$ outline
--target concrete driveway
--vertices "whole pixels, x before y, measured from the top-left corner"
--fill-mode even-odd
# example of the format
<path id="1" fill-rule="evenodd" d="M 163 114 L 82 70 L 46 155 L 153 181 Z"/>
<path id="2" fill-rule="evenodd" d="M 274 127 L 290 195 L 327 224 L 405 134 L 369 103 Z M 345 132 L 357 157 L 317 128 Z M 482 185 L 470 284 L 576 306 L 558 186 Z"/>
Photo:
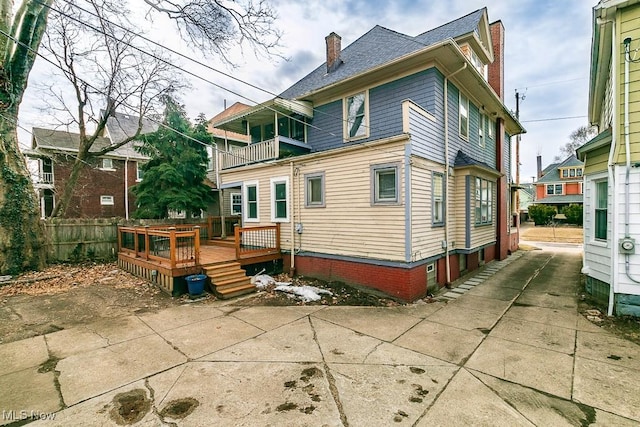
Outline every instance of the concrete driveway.
<path id="1" fill-rule="evenodd" d="M 576 287 L 579 280 L 580 254 L 549 249 L 519 252 L 503 262 L 494 262 L 434 303 L 387 308 L 343 307 L 252 307 L 192 304 L 58 332 L 0 346 L 0 424 L 34 420 L 32 425 L 61 426 L 146 425 L 215 426 L 381 426 L 394 425 L 429 426 L 602 425 L 631 426 L 640 424 L 640 347 L 597 328 L 577 313 Z"/>

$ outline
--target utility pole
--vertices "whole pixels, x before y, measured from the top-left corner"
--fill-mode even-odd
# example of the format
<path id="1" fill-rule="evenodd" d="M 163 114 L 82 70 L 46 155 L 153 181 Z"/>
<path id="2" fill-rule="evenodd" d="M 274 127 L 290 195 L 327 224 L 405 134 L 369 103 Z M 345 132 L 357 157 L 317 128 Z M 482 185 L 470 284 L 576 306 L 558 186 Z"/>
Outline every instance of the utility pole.
<path id="1" fill-rule="evenodd" d="M 518 235 L 518 240 L 520 235 L 520 199 L 519 195 L 520 179 L 520 134 L 516 134 L 516 147 L 515 151 L 516 161 L 516 183 L 516 194 L 515 201 L 516 209 L 515 207 L 516 217 L 516 227 Z M 520 100 L 524 100 L 525 96 L 519 93 L 517 89 L 515 90 L 516 106 L 516 118 L 519 122 L 520 106 Z"/>

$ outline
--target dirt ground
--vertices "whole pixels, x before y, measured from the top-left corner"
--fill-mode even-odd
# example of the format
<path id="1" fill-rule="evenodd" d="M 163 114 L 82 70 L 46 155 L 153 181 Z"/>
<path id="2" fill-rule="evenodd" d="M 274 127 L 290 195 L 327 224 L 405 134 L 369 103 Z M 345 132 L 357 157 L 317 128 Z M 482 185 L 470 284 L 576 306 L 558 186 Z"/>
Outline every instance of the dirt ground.
<path id="1" fill-rule="evenodd" d="M 583 228 L 569 225 L 547 226 L 536 226 L 529 222 L 521 224 L 520 236 L 522 240 L 528 241 L 549 242 L 578 243 L 583 243 Z"/>

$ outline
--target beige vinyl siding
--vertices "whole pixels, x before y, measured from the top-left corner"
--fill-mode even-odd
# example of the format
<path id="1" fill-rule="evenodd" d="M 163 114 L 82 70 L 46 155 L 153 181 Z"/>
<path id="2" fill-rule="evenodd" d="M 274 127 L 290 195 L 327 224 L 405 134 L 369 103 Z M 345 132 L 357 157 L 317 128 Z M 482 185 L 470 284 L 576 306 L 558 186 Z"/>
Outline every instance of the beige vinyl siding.
<path id="1" fill-rule="evenodd" d="M 632 59 L 634 55 L 634 50 L 640 47 L 640 5 L 635 5 L 621 10 L 619 18 L 619 44 L 622 53 L 619 57 L 619 96 L 618 100 L 619 110 L 619 137 L 617 141 L 616 159 L 616 163 L 624 163 L 626 159 L 624 140 L 624 72 L 625 66 L 623 40 L 628 37 L 632 38 L 631 49 Z M 631 161 L 636 162 L 640 161 L 640 63 L 635 63 L 631 62 L 629 66 L 629 128 L 631 147 L 630 146 Z"/>
<path id="2" fill-rule="evenodd" d="M 490 243 L 496 240 L 497 207 L 496 205 L 497 185 L 494 177 L 480 173 L 476 170 L 471 169 L 464 169 L 460 170 L 456 170 L 455 176 L 456 184 L 455 191 L 452 193 L 454 197 L 454 204 L 449 207 L 453 209 L 454 215 L 457 219 L 457 223 L 454 229 L 455 245 L 452 249 L 473 249 Z M 476 176 L 494 183 L 492 195 L 492 223 L 484 225 L 475 225 L 475 198 Z M 466 176 L 470 176 L 470 187 L 469 191 L 470 203 L 469 209 L 470 209 L 469 221 L 470 231 L 470 245 L 466 247 L 466 199 L 467 195 L 466 180 Z"/>
<path id="3" fill-rule="evenodd" d="M 404 141 L 370 147 L 362 145 L 351 150 L 338 150 L 334 153 L 307 155 L 291 159 L 295 164 L 295 173 L 291 183 L 294 193 L 294 203 L 290 205 L 290 215 L 295 223 L 302 223 L 303 232 L 294 236 L 296 250 L 337 255 L 403 261 L 405 257 Z M 251 166 L 221 173 L 222 182 L 238 182 L 259 181 L 259 223 L 245 223 L 245 226 L 271 225 L 270 177 L 290 176 L 290 166 L 286 160 L 272 165 Z M 399 193 L 399 203 L 390 205 L 372 205 L 371 166 L 392 164 L 398 167 Z M 305 174 L 324 173 L 324 207 L 305 207 Z M 282 223 L 281 241 L 284 249 L 289 250 L 291 246 L 290 235 L 290 223 Z"/>
<path id="4" fill-rule="evenodd" d="M 605 146 L 592 151 L 588 152 L 585 166 L 584 171 L 584 175 L 590 175 L 596 173 L 602 172 L 607 170 L 609 151 L 609 146 Z"/>
<path id="5" fill-rule="evenodd" d="M 412 186 L 412 204 L 411 208 L 412 214 L 412 260 L 417 261 L 423 259 L 442 253 L 442 241 L 445 240 L 445 231 L 444 226 L 433 226 L 432 210 L 433 172 L 445 173 L 444 165 L 428 161 L 416 156 L 412 156 L 411 182 Z"/>

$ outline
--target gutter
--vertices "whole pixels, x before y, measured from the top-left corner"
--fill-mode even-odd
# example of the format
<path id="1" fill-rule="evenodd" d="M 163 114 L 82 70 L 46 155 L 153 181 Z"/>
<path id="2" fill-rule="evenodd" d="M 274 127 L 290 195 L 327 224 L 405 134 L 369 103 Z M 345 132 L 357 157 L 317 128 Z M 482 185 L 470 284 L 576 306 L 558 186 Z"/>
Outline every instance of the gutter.
<path id="1" fill-rule="evenodd" d="M 611 235 L 616 237 L 617 229 L 615 218 L 617 217 L 617 200 L 615 188 L 615 174 L 614 153 L 617 143 L 617 131 L 612 131 L 612 138 L 608 160 L 608 177 L 609 181 L 608 190 L 613 188 L 612 195 L 613 195 L 612 212 L 609 217 L 614 219 L 611 223 L 612 225 Z M 613 316 L 614 303 L 615 297 L 615 287 L 617 280 L 618 270 L 617 255 L 617 247 L 613 242 L 612 237 L 610 252 L 611 272 L 610 289 L 609 294 L 607 316 Z M 612 58 L 616 58 L 618 52 L 615 40 L 616 28 L 616 23 L 612 20 Z M 617 61 L 613 60 L 611 66 L 613 69 L 613 75 L 616 76 L 618 72 Z M 618 125 L 618 114 L 613 114 L 613 129 L 616 130 Z M 619 98 L 616 95 L 619 90 L 618 85 L 614 85 L 614 101 Z M 607 223 L 609 223 L 609 218 L 607 218 Z"/>
<path id="2" fill-rule="evenodd" d="M 128 183 L 128 165 L 129 159 L 128 156 L 125 160 L 124 167 L 124 193 L 125 215 L 125 219 L 129 221 L 129 212 Z"/>

